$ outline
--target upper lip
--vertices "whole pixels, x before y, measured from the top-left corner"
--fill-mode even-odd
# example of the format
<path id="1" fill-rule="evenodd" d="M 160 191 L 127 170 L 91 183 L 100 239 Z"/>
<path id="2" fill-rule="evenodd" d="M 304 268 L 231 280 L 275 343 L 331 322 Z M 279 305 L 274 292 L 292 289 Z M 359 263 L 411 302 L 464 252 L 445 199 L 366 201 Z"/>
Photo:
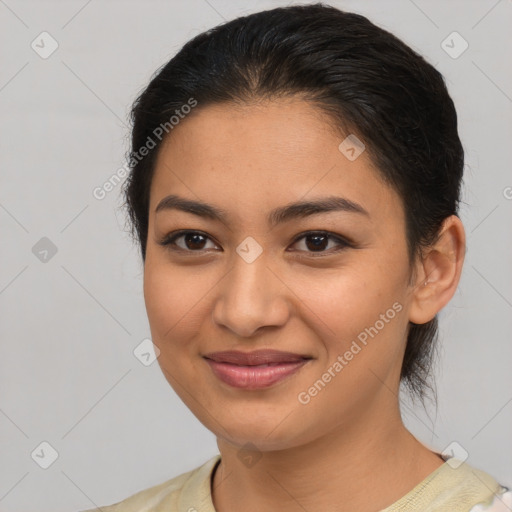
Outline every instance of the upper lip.
<path id="1" fill-rule="evenodd" d="M 218 362 L 238 365 L 251 366 L 274 363 L 281 363 L 298 362 L 304 360 L 311 359 L 311 357 L 301 355 L 289 352 L 285 352 L 276 350 L 257 350 L 252 352 L 230 351 L 225 351 L 209 353 L 204 355 L 205 358 Z"/>

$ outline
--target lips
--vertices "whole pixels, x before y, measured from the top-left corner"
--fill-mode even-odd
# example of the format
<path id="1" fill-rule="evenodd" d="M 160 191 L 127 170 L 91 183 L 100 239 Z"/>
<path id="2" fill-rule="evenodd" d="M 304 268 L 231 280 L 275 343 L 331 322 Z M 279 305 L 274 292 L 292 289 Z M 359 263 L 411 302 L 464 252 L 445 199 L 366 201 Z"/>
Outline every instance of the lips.
<path id="1" fill-rule="evenodd" d="M 211 368 L 214 374 L 219 380 L 232 387 L 253 390 L 267 388 L 283 380 L 297 372 L 312 358 L 292 353 L 273 350 L 259 350 L 251 352 L 229 351 L 206 354 L 204 358 Z"/>
<path id="2" fill-rule="evenodd" d="M 295 363 L 312 358 L 293 353 L 274 350 L 259 350 L 250 352 L 232 351 L 216 352 L 204 355 L 204 357 L 216 362 L 244 366 L 276 365 L 286 363 Z"/>

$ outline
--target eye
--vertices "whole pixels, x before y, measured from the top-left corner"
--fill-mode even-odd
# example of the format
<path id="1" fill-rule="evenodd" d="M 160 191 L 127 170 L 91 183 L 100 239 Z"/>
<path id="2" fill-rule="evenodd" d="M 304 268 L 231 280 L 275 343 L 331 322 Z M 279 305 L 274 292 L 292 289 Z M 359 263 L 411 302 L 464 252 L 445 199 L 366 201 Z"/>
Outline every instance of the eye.
<path id="1" fill-rule="evenodd" d="M 337 252 L 352 246 L 350 242 L 338 236 L 328 232 L 322 231 L 315 232 L 309 232 L 299 235 L 294 241 L 293 245 L 297 244 L 303 248 L 298 251 L 310 253 L 314 256 L 318 255 L 323 256 Z M 334 244 L 330 248 L 334 246 L 334 250 L 326 251 L 330 243 Z"/>
<path id="2" fill-rule="evenodd" d="M 339 236 L 325 231 L 312 231 L 301 234 L 294 239 L 292 245 L 302 245 L 302 248 L 292 250 L 292 252 L 305 252 L 313 256 L 327 256 L 331 254 L 353 246 L 353 244 Z M 168 235 L 162 240 L 158 242 L 160 246 L 164 246 L 171 250 L 192 253 L 198 253 L 213 249 L 215 250 L 219 248 L 208 235 L 199 231 L 182 230 Z M 210 241 L 210 247 L 207 246 Z"/>
<path id="3" fill-rule="evenodd" d="M 172 250 L 180 250 L 188 252 L 199 252 L 203 250 L 212 249 L 212 247 L 207 247 L 208 241 L 212 242 L 214 250 L 217 247 L 207 235 L 198 231 L 178 231 L 180 232 L 172 233 L 159 242 L 160 245 L 165 246 Z"/>

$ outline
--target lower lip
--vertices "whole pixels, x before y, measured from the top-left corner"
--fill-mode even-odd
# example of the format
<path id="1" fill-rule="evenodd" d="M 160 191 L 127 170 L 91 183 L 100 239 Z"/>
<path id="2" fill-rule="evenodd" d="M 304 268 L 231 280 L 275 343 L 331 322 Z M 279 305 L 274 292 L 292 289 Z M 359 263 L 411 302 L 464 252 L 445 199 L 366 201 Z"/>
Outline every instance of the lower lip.
<path id="1" fill-rule="evenodd" d="M 237 388 L 252 389 L 260 389 L 268 387 L 288 377 L 298 371 L 309 360 L 304 360 L 296 362 L 284 363 L 268 366 L 240 366 L 232 364 L 218 362 L 206 359 L 216 376 L 222 381 L 229 385 Z"/>

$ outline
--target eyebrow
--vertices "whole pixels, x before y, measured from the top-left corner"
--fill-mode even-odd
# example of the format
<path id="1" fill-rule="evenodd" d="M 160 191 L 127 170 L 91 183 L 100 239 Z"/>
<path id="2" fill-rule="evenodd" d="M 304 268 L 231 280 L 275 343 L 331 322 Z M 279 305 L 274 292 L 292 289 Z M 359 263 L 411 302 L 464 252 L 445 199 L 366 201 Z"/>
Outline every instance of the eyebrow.
<path id="1" fill-rule="evenodd" d="M 340 211 L 360 214 L 370 217 L 369 213 L 361 205 L 343 197 L 333 196 L 327 196 L 308 201 L 301 201 L 289 204 L 275 209 L 270 212 L 268 216 L 268 222 L 271 227 L 291 220 L 297 218 L 303 218 L 311 215 L 328 212 Z M 188 199 L 175 195 L 168 195 L 160 201 L 155 210 L 155 213 L 165 210 L 169 210 L 173 209 L 196 215 L 200 217 L 226 222 L 229 215 L 227 211 L 217 207 L 201 201 Z"/>

